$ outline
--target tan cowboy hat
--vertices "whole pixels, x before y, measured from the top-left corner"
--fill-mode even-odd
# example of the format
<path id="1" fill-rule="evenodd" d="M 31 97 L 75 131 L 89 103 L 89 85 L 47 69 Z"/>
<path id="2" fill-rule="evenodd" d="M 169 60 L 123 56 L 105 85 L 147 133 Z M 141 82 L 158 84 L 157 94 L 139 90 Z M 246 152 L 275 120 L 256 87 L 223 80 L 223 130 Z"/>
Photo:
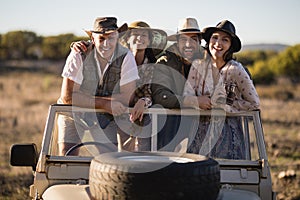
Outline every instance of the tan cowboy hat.
<path id="1" fill-rule="evenodd" d="M 231 22 L 227 20 L 223 20 L 216 25 L 216 27 L 208 27 L 204 29 L 202 35 L 203 35 L 203 39 L 208 43 L 212 34 L 216 31 L 222 31 L 228 34 L 232 37 L 232 47 L 234 51 L 235 52 L 236 52 L 240 51 L 241 47 L 241 42 L 239 38 L 236 34 L 236 31 L 234 26 Z"/>
<path id="2" fill-rule="evenodd" d="M 125 23 L 120 27 L 117 26 L 117 19 L 114 17 L 99 17 L 95 19 L 94 23 L 93 30 L 84 30 L 91 38 L 92 33 L 105 34 L 111 33 L 112 32 L 117 31 L 120 33 L 126 31 L 128 28 L 127 23 Z"/>
<path id="3" fill-rule="evenodd" d="M 195 33 L 200 35 L 198 36 L 201 36 L 201 32 L 196 19 L 194 18 L 186 18 L 179 20 L 177 31 L 177 33 L 172 35 L 168 36 L 168 40 L 171 41 L 176 41 L 179 34 L 188 33 Z"/>
<path id="4" fill-rule="evenodd" d="M 163 51 L 167 43 L 167 33 L 164 31 L 160 29 L 152 28 L 145 22 L 141 21 L 136 21 L 129 24 L 128 29 L 128 31 L 122 36 L 121 41 L 125 46 L 128 38 L 130 35 L 130 30 L 135 29 L 139 29 L 148 30 L 150 34 L 150 37 L 151 43 L 148 47 L 153 49 L 155 55 L 159 54 L 162 50 Z"/>

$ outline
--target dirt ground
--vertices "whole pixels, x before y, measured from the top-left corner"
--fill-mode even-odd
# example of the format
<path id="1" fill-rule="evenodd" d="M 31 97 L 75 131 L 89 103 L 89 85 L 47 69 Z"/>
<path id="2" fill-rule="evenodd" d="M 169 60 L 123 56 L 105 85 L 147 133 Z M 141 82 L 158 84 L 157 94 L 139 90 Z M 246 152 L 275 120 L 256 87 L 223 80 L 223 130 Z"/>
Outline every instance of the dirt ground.
<path id="1" fill-rule="evenodd" d="M 40 146 L 49 105 L 56 102 L 59 95 L 61 80 L 59 73 L 51 73 L 36 69 L 24 70 L 23 68 L 12 70 L 0 67 L 0 139 L 1 143 L 0 148 L 0 200 L 8 199 L 12 200 L 17 199 L 25 199 L 29 192 L 29 186 L 32 182 L 32 174 L 30 168 L 12 167 L 9 164 L 9 150 L 12 144 L 16 143 L 33 142 Z M 273 190 L 277 192 L 277 199 L 282 200 L 300 200 L 300 100 L 297 96 L 293 101 L 286 102 L 262 99 L 262 113 L 263 125 L 265 133 L 265 140 L 267 147 L 273 182 Z M 56 66 L 58 72 L 61 70 L 61 64 Z M 300 93 L 298 89 L 294 92 Z"/>

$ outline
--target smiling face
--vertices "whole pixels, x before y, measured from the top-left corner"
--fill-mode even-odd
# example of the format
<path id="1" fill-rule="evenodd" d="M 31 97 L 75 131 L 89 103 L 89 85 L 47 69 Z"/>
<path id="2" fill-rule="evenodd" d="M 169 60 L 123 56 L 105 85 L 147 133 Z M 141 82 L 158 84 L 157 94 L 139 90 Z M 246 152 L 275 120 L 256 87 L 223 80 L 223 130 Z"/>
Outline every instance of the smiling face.
<path id="1" fill-rule="evenodd" d="M 94 33 L 92 34 L 92 38 L 93 44 L 94 44 L 98 54 L 103 58 L 107 59 L 109 60 L 113 54 L 117 44 L 118 40 L 118 36 L 119 36 L 117 31 L 114 31 L 114 32 L 107 34 L 102 34 Z"/>
<path id="2" fill-rule="evenodd" d="M 186 33 L 184 34 L 180 34 L 177 39 L 179 52 L 180 52 L 182 57 L 183 57 L 191 62 L 192 62 L 193 59 L 195 54 L 198 52 L 199 52 L 199 46 L 200 46 L 198 34 L 194 33 Z"/>
<path id="3" fill-rule="evenodd" d="M 128 37 L 127 42 L 128 43 L 131 50 L 135 50 L 146 49 L 150 43 L 150 39 L 149 32 L 148 30 L 140 29 L 132 29 L 130 32 L 130 36 Z"/>
<path id="4" fill-rule="evenodd" d="M 228 34 L 222 31 L 216 31 L 211 35 L 209 43 L 209 50 L 213 59 L 217 60 L 218 59 L 223 59 L 224 61 L 224 54 L 230 49 L 231 45 L 231 36 Z"/>

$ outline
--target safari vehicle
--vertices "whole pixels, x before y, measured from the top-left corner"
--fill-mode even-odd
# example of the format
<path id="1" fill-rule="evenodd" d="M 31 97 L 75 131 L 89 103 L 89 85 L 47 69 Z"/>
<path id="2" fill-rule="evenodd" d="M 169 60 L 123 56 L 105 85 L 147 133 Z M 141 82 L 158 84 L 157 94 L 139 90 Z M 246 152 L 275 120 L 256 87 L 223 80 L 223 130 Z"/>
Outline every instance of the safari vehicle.
<path id="1" fill-rule="evenodd" d="M 38 154 L 36 144 L 16 144 L 11 147 L 11 166 L 31 166 L 34 172 L 34 181 L 30 188 L 30 198 L 35 199 L 51 200 L 68 199 L 77 200 L 99 199 L 203 199 L 233 200 L 237 199 L 250 200 L 271 200 L 276 198 L 273 192 L 269 165 L 264 141 L 264 137 L 259 110 L 237 114 L 231 114 L 242 118 L 246 152 L 246 159 L 240 160 L 224 159 L 185 153 L 187 143 L 184 139 L 178 145 L 174 152 L 157 151 L 157 134 L 158 129 L 157 122 L 159 115 L 178 115 L 185 116 L 224 115 L 223 111 L 204 111 L 192 109 L 185 109 L 180 111 L 157 108 L 150 108 L 145 112 L 151 114 L 152 124 L 151 152 L 117 152 L 100 154 L 94 153 L 103 145 L 91 137 L 93 131 L 91 127 L 100 128 L 95 120 L 95 124 L 89 125 L 83 120 L 86 113 L 92 113 L 103 112 L 99 110 L 51 104 L 46 124 L 40 153 Z M 81 143 L 74 146 L 64 155 L 59 155 L 57 144 L 57 119 L 59 115 L 71 113 L 78 124 L 78 132 L 84 132 Z M 80 151 L 77 155 L 71 155 L 76 149 Z"/>

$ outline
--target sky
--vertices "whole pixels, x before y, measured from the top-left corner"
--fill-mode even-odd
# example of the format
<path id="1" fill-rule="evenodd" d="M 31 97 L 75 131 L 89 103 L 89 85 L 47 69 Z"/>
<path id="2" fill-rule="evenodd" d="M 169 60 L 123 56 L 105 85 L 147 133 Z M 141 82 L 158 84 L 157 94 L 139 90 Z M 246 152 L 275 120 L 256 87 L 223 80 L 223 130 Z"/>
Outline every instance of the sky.
<path id="1" fill-rule="evenodd" d="M 240 0 L 177 0 L 149 0 L 145 1 L 141 0 L 83 0 L 1 0 L 0 13 L 0 34 L 4 34 L 10 31 L 21 30 L 35 32 L 37 35 L 46 36 L 70 33 L 80 36 L 85 36 L 83 29 L 92 29 L 93 24 L 95 17 L 108 16 L 112 16 L 117 17 L 119 27 L 124 23 L 130 23 L 137 20 L 142 20 L 146 22 L 153 28 L 158 28 L 163 29 L 170 33 L 176 32 L 179 20 L 188 17 L 193 17 L 197 19 L 200 29 L 211 26 L 215 26 L 221 20 L 228 19 L 235 25 L 237 34 L 240 38 L 243 44 L 278 43 L 288 45 L 300 44 L 300 26 L 298 21 L 300 18 L 300 0 L 250 0 L 246 1 Z"/>

